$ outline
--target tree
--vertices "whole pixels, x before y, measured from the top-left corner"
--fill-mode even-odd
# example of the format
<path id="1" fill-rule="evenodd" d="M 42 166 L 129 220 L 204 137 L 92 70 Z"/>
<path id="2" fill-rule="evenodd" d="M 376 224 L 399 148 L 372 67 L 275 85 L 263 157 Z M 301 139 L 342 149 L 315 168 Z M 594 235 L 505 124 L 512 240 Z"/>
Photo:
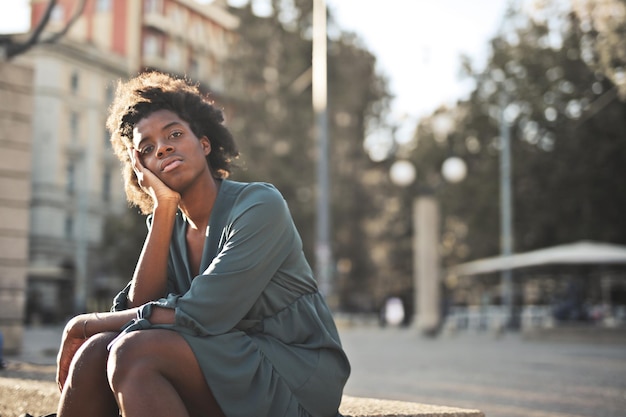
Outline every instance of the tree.
<path id="1" fill-rule="evenodd" d="M 23 53 L 38 44 L 50 44 L 56 42 L 66 34 L 83 12 L 85 6 L 86 0 L 79 0 L 74 12 L 63 28 L 58 32 L 50 34 L 45 38 L 41 38 L 48 24 L 53 11 L 57 4 L 57 0 L 49 0 L 43 15 L 41 19 L 25 40 L 20 40 L 15 36 L 10 36 L 0 39 L 0 48 L 3 52 L 2 55 L 6 60 L 10 60 Z"/>
<path id="2" fill-rule="evenodd" d="M 626 0 L 573 0 L 572 6 L 580 21 L 580 27 L 583 33 L 583 57 L 587 63 L 601 72 L 614 83 L 622 100 L 626 99 L 626 40 L 623 36 L 626 32 Z"/>
<path id="3" fill-rule="evenodd" d="M 449 188 L 441 194 L 446 216 L 461 219 L 468 229 L 464 243 L 468 249 L 466 256 L 446 260 L 450 263 L 495 255 L 499 252 L 498 197 L 499 119 L 503 94 L 506 99 L 504 114 L 512 132 L 515 250 L 519 252 L 586 239 L 626 244 L 626 224 L 623 213 L 626 208 L 626 185 L 622 179 L 626 173 L 626 148 L 624 119 L 625 105 L 617 100 L 604 102 L 607 92 L 615 87 L 612 81 L 585 61 L 586 36 L 576 15 L 564 13 L 555 25 L 556 15 L 527 15 L 512 13 L 503 27 L 512 28 L 499 34 L 492 42 L 492 53 L 485 70 L 477 72 L 466 66 L 476 81 L 476 88 L 468 100 L 458 103 L 456 129 L 449 139 L 455 151 L 467 161 L 469 171 L 467 180 L 453 192 Z M 416 152 L 420 152 L 435 141 L 427 132 L 428 124 L 423 124 Z"/>
<path id="4" fill-rule="evenodd" d="M 310 1 L 272 1 L 273 13 L 264 19 L 254 15 L 251 5 L 232 11 L 240 16 L 240 43 L 227 64 L 229 104 L 233 116 L 229 123 L 241 149 L 243 170 L 237 171 L 235 178 L 245 180 L 265 180 L 274 183 L 285 196 L 302 236 L 307 257 L 313 262 L 316 181 L 315 168 L 317 153 L 314 135 L 314 123 L 311 105 L 311 43 L 312 5 Z M 362 308 L 372 306 L 369 293 L 384 266 L 372 260 L 370 254 L 377 241 L 368 230 L 367 222 L 379 211 L 380 200 L 376 195 L 377 189 L 366 182 L 365 171 L 375 168 L 362 147 L 367 125 L 383 117 L 388 96 L 386 80 L 375 72 L 376 57 L 359 45 L 359 39 L 332 26 L 332 16 L 329 20 L 334 35 L 329 41 L 328 79 L 329 83 L 329 127 L 331 164 L 332 238 L 335 259 L 337 263 L 336 284 L 343 308 Z"/>
<path id="5" fill-rule="evenodd" d="M 103 237 L 101 245 L 101 252 L 100 267 L 106 275 L 118 276 L 127 281 L 132 277 L 148 230 L 146 223 L 146 217 L 140 213 L 135 206 L 134 208 L 128 208 L 121 214 L 110 215 L 106 220 Z M 122 285 L 126 284 L 122 281 Z"/>

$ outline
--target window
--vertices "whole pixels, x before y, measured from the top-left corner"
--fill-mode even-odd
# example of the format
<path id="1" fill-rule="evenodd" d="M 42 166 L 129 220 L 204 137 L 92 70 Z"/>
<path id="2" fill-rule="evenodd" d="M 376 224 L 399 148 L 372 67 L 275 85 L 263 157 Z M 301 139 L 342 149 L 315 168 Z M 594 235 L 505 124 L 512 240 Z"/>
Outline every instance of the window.
<path id="1" fill-rule="evenodd" d="M 70 138 L 72 142 L 73 143 L 77 143 L 79 140 L 79 131 L 80 133 L 79 124 L 79 115 L 76 111 L 72 111 L 70 115 Z"/>
<path id="2" fill-rule="evenodd" d="M 163 3 L 162 0 L 144 0 L 144 5 L 145 13 L 155 13 L 162 14 L 163 7 Z"/>
<path id="3" fill-rule="evenodd" d="M 192 37 L 194 41 L 199 42 L 203 42 L 205 39 L 204 31 L 204 27 L 202 23 L 200 22 L 195 22 L 193 26 L 192 27 Z"/>
<path id="4" fill-rule="evenodd" d="M 109 85 L 108 84 L 105 90 L 106 103 L 108 107 L 113 101 L 114 95 L 114 93 L 113 86 Z"/>
<path id="5" fill-rule="evenodd" d="M 150 34 L 146 34 L 144 38 L 143 46 L 144 50 L 144 57 L 157 57 L 161 55 L 160 50 L 159 40 L 156 35 Z"/>
<path id="6" fill-rule="evenodd" d="M 189 75 L 190 75 L 192 79 L 196 79 L 200 78 L 200 68 L 198 60 L 194 58 L 191 58 L 189 64 Z"/>
<path id="7" fill-rule="evenodd" d="M 73 237 L 74 221 L 71 215 L 66 215 L 65 220 L 64 229 L 65 236 L 67 239 L 71 239 Z"/>
<path id="8" fill-rule="evenodd" d="M 112 178 L 111 168 L 107 166 L 104 170 L 103 174 L 102 197 L 103 201 L 109 201 L 111 196 L 111 176 Z"/>
<path id="9" fill-rule="evenodd" d="M 71 77 L 70 82 L 70 86 L 72 94 L 77 94 L 79 90 L 79 75 L 77 71 L 73 71 Z"/>
<path id="10" fill-rule="evenodd" d="M 178 46 L 174 44 L 170 44 L 168 49 L 167 60 L 167 64 L 169 68 L 178 68 L 181 64 L 181 52 Z"/>
<path id="11" fill-rule="evenodd" d="M 55 5 L 51 13 L 50 18 L 50 22 L 53 23 L 63 23 L 65 19 L 65 11 L 63 5 L 59 4 Z"/>
<path id="12" fill-rule="evenodd" d="M 70 195 L 74 195 L 75 191 L 76 183 L 75 173 L 76 169 L 74 162 L 70 161 L 67 165 L 66 170 L 66 192 Z"/>
<path id="13" fill-rule="evenodd" d="M 97 0 L 96 5 L 96 11 L 99 12 L 107 12 L 111 10 L 111 0 Z"/>
<path id="14" fill-rule="evenodd" d="M 110 136 L 109 132 L 106 128 L 103 130 L 104 146 L 105 151 L 110 151 L 112 148 L 110 140 Z"/>
<path id="15" fill-rule="evenodd" d="M 174 6 L 174 7 L 169 8 L 170 12 L 170 18 L 176 27 L 183 27 L 185 24 L 185 17 L 182 10 L 179 8 Z"/>

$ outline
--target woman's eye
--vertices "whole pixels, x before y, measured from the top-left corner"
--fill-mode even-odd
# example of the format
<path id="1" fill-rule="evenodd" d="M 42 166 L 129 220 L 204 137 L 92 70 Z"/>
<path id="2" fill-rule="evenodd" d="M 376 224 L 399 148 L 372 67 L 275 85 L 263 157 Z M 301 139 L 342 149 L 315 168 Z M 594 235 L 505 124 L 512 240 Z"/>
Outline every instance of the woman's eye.
<path id="1" fill-rule="evenodd" d="M 178 138 L 178 137 L 182 136 L 182 132 L 180 131 L 175 131 L 170 134 L 170 137 L 174 138 Z"/>
<path id="2" fill-rule="evenodd" d="M 142 148 L 140 153 L 143 155 L 145 155 L 151 152 L 153 148 L 153 146 L 152 145 L 148 145 Z"/>

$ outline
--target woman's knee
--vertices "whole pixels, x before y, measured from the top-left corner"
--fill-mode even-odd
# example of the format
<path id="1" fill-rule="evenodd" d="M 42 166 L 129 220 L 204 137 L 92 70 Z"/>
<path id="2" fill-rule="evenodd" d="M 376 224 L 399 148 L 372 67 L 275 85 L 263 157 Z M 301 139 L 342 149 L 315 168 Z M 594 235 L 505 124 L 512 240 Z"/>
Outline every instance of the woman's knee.
<path id="1" fill-rule="evenodd" d="M 107 348 L 108 343 L 114 338 L 115 333 L 102 333 L 93 336 L 86 341 L 84 343 L 76 353 L 73 360 L 68 377 L 71 380 L 80 378 L 83 374 L 88 378 L 95 374 L 101 374 L 106 370 L 108 353 Z"/>
<path id="2" fill-rule="evenodd" d="M 101 333 L 91 337 L 87 340 L 83 344 L 77 352 L 72 363 L 74 364 L 74 368 L 79 367 L 80 369 L 98 367 L 104 370 L 106 366 L 107 357 L 108 355 L 107 346 L 111 340 L 115 337 L 115 333 Z"/>
<path id="3" fill-rule="evenodd" d="M 145 332 L 131 332 L 119 340 L 111 347 L 108 358 L 107 369 L 107 375 L 109 384 L 114 391 L 119 390 L 125 381 L 138 379 L 140 380 L 151 372 L 155 370 L 158 365 L 158 359 L 151 353 L 151 347 L 152 343 L 147 336 Z"/>

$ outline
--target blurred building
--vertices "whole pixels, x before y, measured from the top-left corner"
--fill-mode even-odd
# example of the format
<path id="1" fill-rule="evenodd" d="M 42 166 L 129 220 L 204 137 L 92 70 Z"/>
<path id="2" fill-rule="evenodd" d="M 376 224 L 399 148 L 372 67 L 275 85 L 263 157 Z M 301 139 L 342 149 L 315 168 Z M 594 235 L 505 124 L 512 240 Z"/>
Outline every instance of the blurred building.
<path id="1" fill-rule="evenodd" d="M 107 109 L 112 99 L 116 80 L 129 77 L 147 69 L 156 69 L 179 75 L 186 75 L 218 94 L 224 89 L 221 67 L 230 47 L 236 42 L 237 17 L 228 12 L 223 1 L 204 5 L 192 0 L 87 0 L 84 9 L 67 34 L 54 43 L 42 43 L 15 59 L 34 68 L 32 132 L 32 198 L 30 210 L 30 232 L 28 282 L 28 317 L 33 320 L 56 321 L 88 307 L 95 283 L 102 289 L 116 290 L 130 278 L 107 276 L 107 267 L 101 263 L 98 253 L 107 215 L 122 213 L 126 206 L 118 163 L 111 150 L 105 124 Z M 58 0 L 42 38 L 62 30 L 70 20 L 80 4 L 80 0 Z M 36 27 L 48 5 L 48 0 L 32 0 L 31 27 Z"/>
<path id="2" fill-rule="evenodd" d="M 31 192 L 30 184 L 31 172 L 31 131 L 33 70 L 30 68 L 9 63 L 0 62 L 0 142 L 3 148 L 4 158 L 0 176 L 0 330 L 4 337 L 4 349 L 8 352 L 13 352 L 19 349 L 22 336 L 28 254 L 29 208 Z"/>

